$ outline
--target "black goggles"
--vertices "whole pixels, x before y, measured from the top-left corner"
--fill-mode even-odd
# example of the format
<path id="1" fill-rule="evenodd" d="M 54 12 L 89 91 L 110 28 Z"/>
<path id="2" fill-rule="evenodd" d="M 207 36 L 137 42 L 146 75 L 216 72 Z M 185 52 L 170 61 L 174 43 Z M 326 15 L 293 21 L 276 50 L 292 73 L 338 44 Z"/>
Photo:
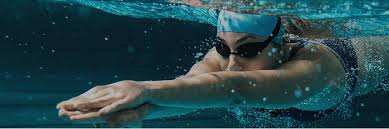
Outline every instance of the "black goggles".
<path id="1" fill-rule="evenodd" d="M 229 57 L 231 54 L 236 55 L 240 55 L 238 56 L 249 58 L 254 57 L 260 54 L 263 50 L 265 48 L 269 45 L 278 34 L 281 27 L 281 21 L 279 17 L 276 25 L 275 28 L 270 36 L 265 41 L 261 42 L 252 43 L 248 43 L 238 46 L 235 52 L 231 52 L 230 48 L 219 40 L 216 40 L 215 47 L 217 51 L 220 55 L 224 57 Z"/>

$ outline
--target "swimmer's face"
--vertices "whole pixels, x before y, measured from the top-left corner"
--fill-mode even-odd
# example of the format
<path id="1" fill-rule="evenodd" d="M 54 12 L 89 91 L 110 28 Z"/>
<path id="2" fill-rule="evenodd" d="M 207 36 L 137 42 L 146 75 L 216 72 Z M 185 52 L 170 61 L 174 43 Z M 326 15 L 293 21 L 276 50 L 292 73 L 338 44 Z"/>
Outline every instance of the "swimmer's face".
<path id="1" fill-rule="evenodd" d="M 280 55 L 279 56 L 279 51 L 275 52 L 274 51 L 275 50 L 279 50 L 279 49 L 275 47 L 273 43 L 271 43 L 266 47 L 264 48 L 262 52 L 258 55 L 254 57 L 243 57 L 239 55 L 230 54 L 232 55 L 225 57 L 219 55 L 220 65 L 223 70 L 228 71 L 240 71 L 261 70 L 272 69 L 276 64 L 278 61 L 277 60 Z M 266 40 L 268 38 L 266 37 L 262 37 L 248 34 L 244 33 L 228 32 L 219 32 L 217 35 L 217 40 L 224 44 L 230 48 L 230 50 L 235 52 L 238 47 L 245 44 L 252 43 L 262 42 Z M 273 48 L 273 52 L 272 51 Z"/>

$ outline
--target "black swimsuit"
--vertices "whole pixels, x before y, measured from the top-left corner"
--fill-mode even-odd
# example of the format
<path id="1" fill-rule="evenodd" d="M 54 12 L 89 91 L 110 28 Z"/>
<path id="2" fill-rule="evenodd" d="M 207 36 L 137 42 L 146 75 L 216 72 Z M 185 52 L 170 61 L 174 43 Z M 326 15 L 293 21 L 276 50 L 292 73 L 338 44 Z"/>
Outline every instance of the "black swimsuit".
<path id="1" fill-rule="evenodd" d="M 348 82 L 351 91 L 348 92 L 346 99 L 350 97 L 353 89 L 355 89 L 355 85 L 357 80 L 358 73 L 357 68 L 358 67 L 356 54 L 350 40 L 344 39 L 333 39 L 329 40 L 325 40 L 321 42 L 320 43 L 328 47 L 338 58 L 341 62 L 346 73 L 346 75 Z M 297 120 L 304 121 L 313 121 L 318 120 L 330 114 L 338 109 L 341 103 L 338 104 L 325 110 L 319 111 L 307 111 L 298 109 L 294 107 L 292 107 L 285 109 L 277 109 L 269 111 L 270 115 L 274 117 L 291 117 Z M 299 49 L 303 48 L 305 44 L 309 43 L 313 43 L 311 42 L 299 42 L 297 45 L 292 48 L 291 53 L 289 57 L 289 60 L 295 56 Z M 267 111 L 267 109 L 263 109 L 263 108 L 259 110 L 262 111 Z"/>

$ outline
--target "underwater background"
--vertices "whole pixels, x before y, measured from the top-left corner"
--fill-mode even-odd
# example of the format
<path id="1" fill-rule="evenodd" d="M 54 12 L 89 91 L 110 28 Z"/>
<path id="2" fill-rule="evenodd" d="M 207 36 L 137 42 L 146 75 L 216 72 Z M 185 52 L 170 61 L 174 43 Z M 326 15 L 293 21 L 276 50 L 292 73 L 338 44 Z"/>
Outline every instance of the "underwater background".
<path id="1" fill-rule="evenodd" d="M 213 21 L 180 20 L 164 17 L 159 18 L 133 17 L 126 15 L 119 15 L 98 9 L 74 3 L 58 2 L 49 2 L 41 0 L 1 0 L 0 5 L 0 121 L 0 127 L 95 127 L 91 124 L 75 124 L 58 117 L 55 105 L 59 102 L 80 94 L 97 85 L 102 85 L 122 80 L 151 80 L 172 79 L 187 72 L 193 64 L 200 60 L 210 47 L 209 43 L 216 34 L 216 28 L 207 22 Z M 290 124 L 288 120 L 274 121 L 264 116 L 256 115 L 245 118 L 239 117 L 239 111 L 228 112 L 220 110 L 199 111 L 189 114 L 185 117 L 176 117 L 144 121 L 144 127 L 313 127 L 389 127 L 389 96 L 385 89 L 373 92 L 367 95 L 355 97 L 347 111 L 326 120 L 313 124 L 296 123 Z M 362 31 L 367 35 L 388 35 L 388 26 L 373 26 L 384 30 L 380 32 L 374 31 Z M 386 22 L 387 16 L 377 21 Z"/>

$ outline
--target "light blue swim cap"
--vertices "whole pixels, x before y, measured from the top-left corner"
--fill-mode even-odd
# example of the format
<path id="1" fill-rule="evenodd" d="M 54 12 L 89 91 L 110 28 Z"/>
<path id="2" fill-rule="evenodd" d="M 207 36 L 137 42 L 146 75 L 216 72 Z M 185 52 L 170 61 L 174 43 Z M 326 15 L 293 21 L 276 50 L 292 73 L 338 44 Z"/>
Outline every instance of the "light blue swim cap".
<path id="1" fill-rule="evenodd" d="M 217 32 L 232 32 L 245 33 L 257 35 L 257 36 L 270 37 L 273 32 L 275 29 L 279 19 L 279 17 L 275 16 L 266 15 L 246 14 L 222 10 L 220 12 L 218 17 Z M 281 44 L 282 37 L 284 34 L 282 25 L 279 27 L 281 27 L 278 34 L 273 40 L 275 42 Z"/>

